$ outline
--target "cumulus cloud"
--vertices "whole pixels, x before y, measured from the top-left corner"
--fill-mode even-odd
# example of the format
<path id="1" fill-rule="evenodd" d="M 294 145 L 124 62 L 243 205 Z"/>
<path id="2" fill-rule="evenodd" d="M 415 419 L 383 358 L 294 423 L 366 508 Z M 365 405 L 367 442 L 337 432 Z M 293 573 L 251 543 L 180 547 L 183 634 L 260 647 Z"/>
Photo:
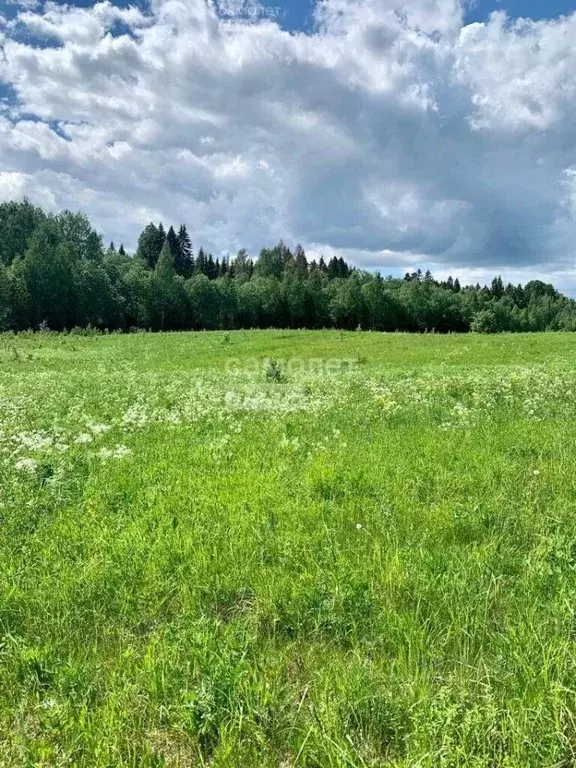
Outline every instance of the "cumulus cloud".
<path id="1" fill-rule="evenodd" d="M 134 246 L 139 229 L 151 219 L 188 224 L 196 243 L 217 252 L 247 247 L 254 252 L 280 238 L 301 242 L 312 252 L 340 253 L 366 267 L 397 268 L 418 265 L 479 277 L 499 270 L 509 275 L 558 277 L 565 287 L 576 283 L 572 270 L 576 238 L 576 151 L 574 131 L 576 75 L 576 15 L 548 21 L 511 20 L 499 11 L 485 23 L 466 25 L 459 0 L 324 0 L 316 5 L 316 27 L 310 32 L 290 33 L 265 12 L 246 18 L 245 4 L 232 8 L 204 0 L 151 0 L 147 10 L 116 6 L 107 0 L 85 9 L 56 3 L 21 8 L 15 18 L 0 23 L 0 79 L 15 97 L 0 114 L 0 198 L 27 195 L 47 207 L 82 207 L 109 238 Z"/>

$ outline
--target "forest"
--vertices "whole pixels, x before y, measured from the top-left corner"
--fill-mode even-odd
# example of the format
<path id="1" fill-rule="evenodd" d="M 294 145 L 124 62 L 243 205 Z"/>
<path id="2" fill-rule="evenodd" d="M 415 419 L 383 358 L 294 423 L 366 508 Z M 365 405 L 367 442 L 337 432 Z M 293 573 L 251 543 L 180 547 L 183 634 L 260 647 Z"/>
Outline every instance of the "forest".
<path id="1" fill-rule="evenodd" d="M 177 229 L 149 223 L 140 234 L 136 253 L 127 253 L 123 245 L 105 244 L 84 213 L 66 211 L 50 214 L 26 200 L 0 203 L 0 331 L 48 329 L 58 331 L 86 328 L 128 331 L 137 329 L 162 330 L 222 330 L 247 328 L 360 329 L 380 331 L 482 333 L 576 330 L 576 302 L 559 293 L 554 286 L 535 279 L 523 286 L 504 283 L 498 275 L 488 286 L 462 285 L 456 277 L 441 281 L 419 270 L 398 278 L 356 268 L 337 257 L 309 261 L 301 245 L 292 250 L 283 243 L 262 250 L 256 259 L 241 249 L 234 258 L 215 258 L 193 242 L 184 224 Z"/>

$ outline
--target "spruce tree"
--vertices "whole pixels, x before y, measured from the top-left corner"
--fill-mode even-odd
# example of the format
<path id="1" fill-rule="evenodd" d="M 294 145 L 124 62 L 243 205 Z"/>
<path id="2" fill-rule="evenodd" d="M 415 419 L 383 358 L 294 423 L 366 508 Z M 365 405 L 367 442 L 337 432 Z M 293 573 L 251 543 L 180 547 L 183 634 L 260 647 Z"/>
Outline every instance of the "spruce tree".
<path id="1" fill-rule="evenodd" d="M 302 246 L 298 244 L 295 251 L 294 262 L 295 270 L 299 277 L 303 278 L 307 277 L 308 273 L 308 264 L 304 250 Z"/>
<path id="2" fill-rule="evenodd" d="M 194 271 L 194 261 L 192 248 L 192 244 L 185 225 L 181 224 L 177 238 L 178 242 L 178 258 L 175 264 L 176 272 L 185 278 L 190 278 Z"/>
<path id="3" fill-rule="evenodd" d="M 501 276 L 497 276 L 492 282 L 491 287 L 491 291 L 492 295 L 496 298 L 501 298 L 504 293 L 504 285 Z"/>
<path id="4" fill-rule="evenodd" d="M 339 277 L 343 278 L 347 278 L 350 272 L 349 268 L 347 264 L 341 256 L 338 260 L 337 272 Z"/>
<path id="5" fill-rule="evenodd" d="M 207 261 L 205 253 L 202 247 L 200 247 L 196 261 L 195 268 L 196 273 L 207 275 L 206 268 Z"/>
<path id="6" fill-rule="evenodd" d="M 212 254 L 209 254 L 206 263 L 206 273 L 209 279 L 213 280 L 218 276 L 217 274 L 216 265 L 213 258 Z"/>
<path id="7" fill-rule="evenodd" d="M 166 238 L 160 253 L 160 255 L 155 267 L 155 275 L 161 279 L 169 279 L 173 278 L 175 274 L 174 259 L 169 243 L 168 238 Z"/>
<path id="8" fill-rule="evenodd" d="M 162 222 L 160 222 L 157 229 L 157 237 L 156 246 L 158 257 L 157 255 L 156 262 L 159 257 L 166 238 L 166 233 Z"/>
<path id="9" fill-rule="evenodd" d="M 327 272 L 329 278 L 332 279 L 339 277 L 340 275 L 339 263 L 338 259 L 335 255 L 328 263 Z"/>
<path id="10" fill-rule="evenodd" d="M 179 247 L 179 242 L 173 226 L 170 226 L 166 237 L 166 241 L 170 249 L 173 259 L 174 266 L 177 272 L 177 266 L 180 260 Z"/>

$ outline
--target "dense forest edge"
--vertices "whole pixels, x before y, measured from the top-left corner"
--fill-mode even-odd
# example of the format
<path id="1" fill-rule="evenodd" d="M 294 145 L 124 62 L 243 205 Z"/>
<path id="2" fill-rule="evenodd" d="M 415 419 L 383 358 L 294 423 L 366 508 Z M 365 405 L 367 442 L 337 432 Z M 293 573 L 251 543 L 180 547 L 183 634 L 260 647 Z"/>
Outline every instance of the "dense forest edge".
<path id="1" fill-rule="evenodd" d="M 136 254 L 127 253 L 123 246 L 105 245 L 85 214 L 67 211 L 51 215 L 27 200 L 0 203 L 0 331 L 96 329 L 105 330 L 227 330 L 245 328 L 328 328 L 415 332 L 523 332 L 576 330 L 576 302 L 560 294 L 553 286 L 535 279 L 524 286 L 507 284 L 496 276 L 490 286 L 460 285 L 458 279 L 435 280 L 431 274 L 418 271 L 397 279 L 353 267 L 338 257 L 309 261 L 300 245 L 293 251 L 283 243 L 262 250 L 256 260 L 241 249 L 235 258 L 215 258 L 201 247 L 195 251 L 185 225 L 176 229 L 150 223 L 141 231 Z"/>

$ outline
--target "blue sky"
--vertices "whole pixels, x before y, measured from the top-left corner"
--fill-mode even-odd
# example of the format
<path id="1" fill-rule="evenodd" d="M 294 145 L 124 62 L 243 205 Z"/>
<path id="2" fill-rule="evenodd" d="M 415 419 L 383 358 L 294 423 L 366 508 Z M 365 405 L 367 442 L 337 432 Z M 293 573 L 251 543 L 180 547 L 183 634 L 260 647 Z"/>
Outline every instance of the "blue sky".
<path id="1" fill-rule="evenodd" d="M 478 0 L 469 11 L 468 16 L 469 21 L 483 21 L 495 10 L 505 10 L 511 17 L 528 17 L 536 20 L 556 17 L 563 14 L 569 14 L 576 9 L 575 3 L 570 0 L 502 0 L 502 2 L 494 2 L 494 0 Z"/>
<path id="2" fill-rule="evenodd" d="M 512 17 L 528 17 L 536 20 L 548 18 L 553 18 L 562 14 L 567 14 L 576 10 L 576 3 L 572 0 L 478 0 L 471 4 L 467 16 L 467 21 L 485 21 L 494 10 L 504 10 Z M 296 29 L 305 28 L 310 24 L 314 0 L 276 0 L 272 3 L 270 4 L 283 6 L 285 14 L 285 24 L 287 28 Z"/>
<path id="3" fill-rule="evenodd" d="M 494 10 L 504 10 L 512 17 L 527 17 L 536 20 L 556 17 L 562 14 L 567 14 L 576 10 L 576 6 L 574 0 L 472 0 L 466 17 L 468 21 L 485 21 Z M 263 3 L 283 7 L 283 23 L 287 29 L 308 29 L 312 20 L 313 0 L 267 0 Z M 87 3 L 91 0 L 80 0 Z"/>
<path id="4" fill-rule="evenodd" d="M 337 254 L 362 267 L 394 274 L 420 267 L 442 277 L 452 273 L 465 282 L 485 282 L 497 273 L 516 283 L 539 277 L 571 293 L 576 290 L 576 20 L 573 4 L 564 0 L 477 0 L 462 23 L 458 0 L 324 0 L 321 33 L 313 27 L 311 0 L 260 0 L 261 5 L 282 8 L 279 24 L 250 24 L 242 14 L 219 16 L 201 0 L 151 0 L 147 3 L 94 4 L 88 0 L 63 5 L 0 1 L 0 200 L 27 196 L 47 209 L 83 209 L 107 239 L 134 248 L 140 229 L 151 220 L 187 224 L 195 245 L 220 253 L 246 247 L 252 254 L 282 238 L 291 245 L 300 242 L 312 256 Z M 491 15 L 497 9 L 538 23 L 517 26 Z M 218 0 L 243 5 L 251 0 Z"/>

